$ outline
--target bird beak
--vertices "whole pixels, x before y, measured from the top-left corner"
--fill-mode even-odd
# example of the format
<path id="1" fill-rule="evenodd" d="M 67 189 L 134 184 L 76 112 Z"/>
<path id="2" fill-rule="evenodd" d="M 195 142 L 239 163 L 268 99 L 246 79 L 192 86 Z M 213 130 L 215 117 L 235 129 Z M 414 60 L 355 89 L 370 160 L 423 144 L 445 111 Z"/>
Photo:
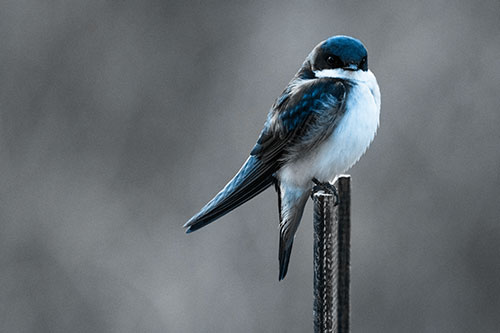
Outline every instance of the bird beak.
<path id="1" fill-rule="evenodd" d="M 344 70 L 354 71 L 358 70 L 358 66 L 356 64 L 350 63 L 352 64 L 348 64 L 348 65 L 343 67 Z"/>

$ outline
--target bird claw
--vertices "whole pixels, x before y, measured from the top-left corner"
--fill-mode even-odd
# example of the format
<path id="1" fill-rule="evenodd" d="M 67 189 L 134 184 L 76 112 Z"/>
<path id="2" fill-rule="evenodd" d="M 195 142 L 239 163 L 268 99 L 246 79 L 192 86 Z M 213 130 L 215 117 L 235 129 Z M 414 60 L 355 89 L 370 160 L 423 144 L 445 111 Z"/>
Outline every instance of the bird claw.
<path id="1" fill-rule="evenodd" d="M 318 179 L 314 178 L 311 180 L 313 181 L 315 185 L 313 186 L 311 194 L 311 198 L 313 198 L 314 194 L 318 192 L 319 191 L 323 191 L 329 194 L 333 194 L 335 198 L 334 206 L 337 206 L 340 202 L 337 189 L 334 185 L 328 182 L 324 182 L 324 183 L 320 182 Z"/>

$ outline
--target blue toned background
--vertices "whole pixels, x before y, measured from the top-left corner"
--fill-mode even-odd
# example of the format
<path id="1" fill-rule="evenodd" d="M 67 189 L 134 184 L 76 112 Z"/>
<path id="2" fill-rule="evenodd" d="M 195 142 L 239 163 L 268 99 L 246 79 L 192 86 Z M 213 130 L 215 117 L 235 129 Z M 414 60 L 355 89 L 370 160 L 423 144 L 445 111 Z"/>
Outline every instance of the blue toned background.
<path id="1" fill-rule="evenodd" d="M 353 178 L 352 241 L 352 332 L 498 332 L 500 325 L 500 61 L 500 1 L 343 1 L 273 2 L 65 1 L 5 0 L 0 6 L 0 332 L 308 332 L 312 330 L 312 233 L 310 204 L 299 229 L 287 278 L 278 284 L 278 215 L 276 194 L 271 189 L 212 225 L 187 237 L 180 226 L 210 199 L 238 169 L 253 146 L 273 102 L 317 43 L 335 33 L 359 37 L 369 49 L 369 67 L 377 76 L 382 92 L 381 127 L 372 148 L 350 172 Z"/>

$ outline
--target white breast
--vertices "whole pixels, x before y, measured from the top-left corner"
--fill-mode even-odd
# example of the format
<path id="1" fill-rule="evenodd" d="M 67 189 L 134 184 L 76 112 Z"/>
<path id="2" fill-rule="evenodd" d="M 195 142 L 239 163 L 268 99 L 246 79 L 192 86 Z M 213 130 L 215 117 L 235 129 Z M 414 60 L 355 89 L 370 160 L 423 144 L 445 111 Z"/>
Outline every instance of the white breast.
<path id="1" fill-rule="evenodd" d="M 349 92 L 345 104 L 346 112 L 331 135 L 319 147 L 305 155 L 302 159 L 284 166 L 278 173 L 279 181 L 301 185 L 310 183 L 313 176 L 322 182 L 334 180 L 335 176 L 344 172 L 356 163 L 366 150 L 374 138 L 379 124 L 380 104 L 380 91 L 374 75 L 369 71 L 346 71 L 341 69 L 317 71 L 315 77 L 332 77 L 345 79 L 351 81 L 353 85 Z"/>

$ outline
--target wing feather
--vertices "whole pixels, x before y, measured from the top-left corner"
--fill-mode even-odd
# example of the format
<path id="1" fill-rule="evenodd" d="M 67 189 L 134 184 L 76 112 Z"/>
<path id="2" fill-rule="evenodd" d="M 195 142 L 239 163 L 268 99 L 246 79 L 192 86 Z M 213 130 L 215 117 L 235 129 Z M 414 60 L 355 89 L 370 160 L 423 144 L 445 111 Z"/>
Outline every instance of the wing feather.
<path id="1" fill-rule="evenodd" d="M 240 170 L 218 194 L 184 225 L 188 228 L 187 232 L 192 232 L 214 221 L 252 198 L 275 182 L 274 175 L 286 161 L 295 156 L 303 149 L 311 149 L 327 136 L 333 128 L 335 120 L 341 112 L 346 89 L 340 80 L 323 78 L 312 80 L 302 80 L 289 86 L 276 101 L 269 114 L 268 118 L 256 144 L 252 150 L 248 159 Z"/>

